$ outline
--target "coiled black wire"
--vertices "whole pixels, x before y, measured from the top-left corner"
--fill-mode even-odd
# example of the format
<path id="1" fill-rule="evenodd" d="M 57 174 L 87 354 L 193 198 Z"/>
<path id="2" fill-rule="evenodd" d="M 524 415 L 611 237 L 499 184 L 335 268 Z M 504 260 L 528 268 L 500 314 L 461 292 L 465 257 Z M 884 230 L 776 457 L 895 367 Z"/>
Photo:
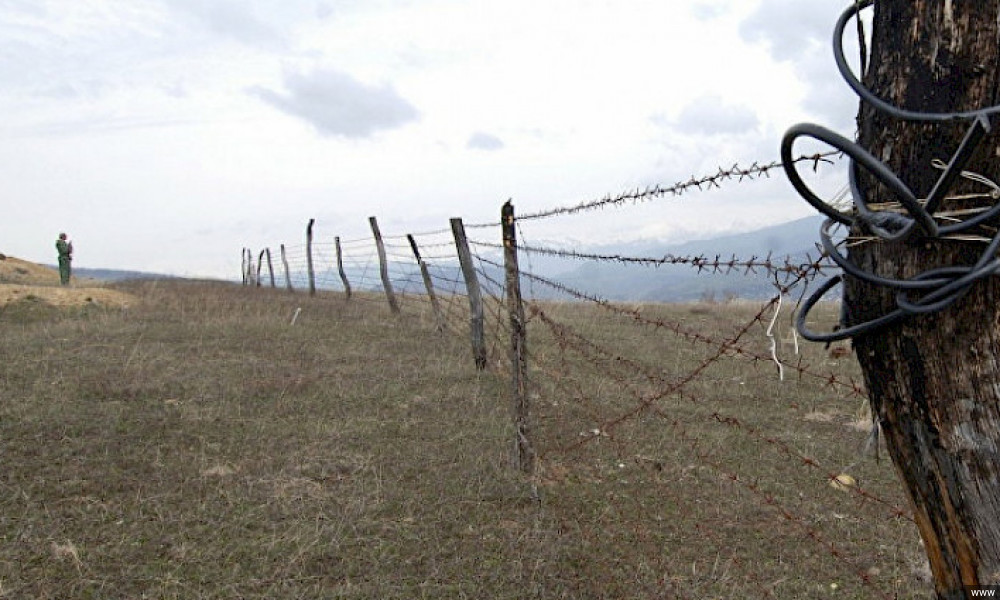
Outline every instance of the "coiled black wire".
<path id="1" fill-rule="evenodd" d="M 835 227 L 859 225 L 884 242 L 900 242 L 918 232 L 926 238 L 938 238 L 965 232 L 1000 215 L 1000 202 L 973 217 L 952 225 L 939 225 L 934 216 L 937 207 L 963 174 L 962 170 L 979 144 L 991 130 L 993 118 L 1000 113 L 1000 105 L 973 111 L 944 113 L 927 113 L 901 109 L 877 97 L 856 78 L 845 58 L 843 38 L 846 25 L 854 18 L 860 19 L 860 12 L 874 4 L 874 0 L 866 0 L 854 4 L 842 13 L 835 26 L 833 43 L 836 65 L 841 75 L 862 101 L 893 118 L 907 121 L 939 123 L 951 122 L 970 123 L 967 133 L 926 199 L 922 200 L 885 164 L 855 142 L 821 126 L 807 123 L 792 126 L 781 141 L 781 161 L 791 184 L 806 201 L 827 217 L 820 229 L 820 237 L 824 249 L 844 273 L 830 279 L 812 293 L 802 306 L 796 321 L 796 328 L 803 337 L 812 341 L 829 342 L 851 338 L 874 331 L 912 315 L 940 311 L 964 296 L 976 282 L 1000 273 L 1000 260 L 996 256 L 1000 243 L 1000 230 L 988 243 L 976 263 L 970 266 L 941 267 L 927 270 L 907 279 L 887 278 L 861 269 L 843 255 L 833 237 Z M 845 275 L 896 291 L 896 308 L 882 316 L 859 323 L 841 322 L 841 328 L 831 332 L 815 332 L 808 329 L 806 322 L 809 312 L 823 296 L 843 281 Z M 793 157 L 793 144 L 801 137 L 813 138 L 842 152 L 849 158 L 849 186 L 854 202 L 854 211 L 842 212 L 816 195 L 799 175 Z M 860 189 L 857 178 L 861 168 L 885 185 L 905 212 L 872 209 Z M 910 294 L 923 294 L 914 299 Z"/>

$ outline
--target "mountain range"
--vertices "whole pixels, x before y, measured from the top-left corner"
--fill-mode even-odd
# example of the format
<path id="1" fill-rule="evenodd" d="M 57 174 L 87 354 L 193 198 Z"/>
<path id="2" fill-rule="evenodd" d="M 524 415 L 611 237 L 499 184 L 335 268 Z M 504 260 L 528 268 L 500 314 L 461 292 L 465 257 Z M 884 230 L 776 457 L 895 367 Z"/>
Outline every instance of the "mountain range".
<path id="1" fill-rule="evenodd" d="M 559 261 L 564 267 L 558 271 L 554 261 L 548 260 L 532 265 L 535 272 L 565 285 L 606 299 L 657 302 L 672 302 L 732 298 L 765 298 L 775 295 L 773 277 L 758 269 L 754 272 L 738 267 L 717 272 L 711 267 L 700 269 L 690 263 L 699 258 L 710 263 L 743 262 L 751 260 L 764 261 L 769 255 L 774 263 L 784 263 L 786 257 L 795 264 L 810 262 L 820 255 L 817 249 L 818 232 L 823 219 L 817 215 L 749 232 L 671 245 L 649 241 L 603 246 L 585 250 L 589 254 L 613 257 L 638 257 L 664 261 L 656 266 L 623 260 L 586 261 L 566 270 L 566 260 Z M 529 280 L 523 284 L 537 296 L 544 297 L 552 295 L 544 290 L 545 286 Z M 675 258 L 689 264 L 668 264 Z M 521 261 L 522 269 L 533 260 Z"/>

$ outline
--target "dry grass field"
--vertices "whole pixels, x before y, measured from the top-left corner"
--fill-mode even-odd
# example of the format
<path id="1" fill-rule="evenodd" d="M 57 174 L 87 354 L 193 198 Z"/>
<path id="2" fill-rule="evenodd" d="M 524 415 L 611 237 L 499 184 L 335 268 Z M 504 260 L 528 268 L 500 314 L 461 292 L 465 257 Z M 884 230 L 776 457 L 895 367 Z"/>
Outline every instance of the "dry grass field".
<path id="1" fill-rule="evenodd" d="M 807 377 L 778 380 L 774 364 L 727 357 L 708 366 L 677 395 L 668 396 L 604 433 L 602 423 L 633 408 L 644 384 L 616 376 L 616 359 L 574 355 L 537 314 L 528 325 L 535 441 L 540 457 L 537 476 L 526 479 L 510 467 L 511 431 L 504 370 L 475 371 L 466 336 L 436 332 L 418 298 L 404 298 L 404 316 L 394 317 L 382 303 L 325 293 L 317 297 L 230 285 L 176 281 L 128 283 L 114 290 L 137 299 L 126 307 L 99 302 L 59 308 L 37 299 L 19 299 L 0 308 L 0 598 L 213 598 L 516 599 L 529 598 L 930 598 L 914 525 L 893 508 L 905 504 L 890 463 L 860 454 L 867 433 L 856 426 L 863 403 Z M 653 328 L 628 330 L 625 318 L 574 303 L 545 305 L 546 315 L 672 379 L 691 372 L 714 349 Z M 757 308 L 720 304 L 640 307 L 645 316 L 682 321 L 707 335 L 730 336 Z M 802 360 L 848 377 L 858 375 L 852 356 L 833 360 L 822 347 L 807 345 Z M 830 474 L 847 468 L 869 496 L 830 487 Z M 503 346 L 498 344 L 491 365 L 503 364 Z M 767 346 L 756 327 L 752 343 Z"/>

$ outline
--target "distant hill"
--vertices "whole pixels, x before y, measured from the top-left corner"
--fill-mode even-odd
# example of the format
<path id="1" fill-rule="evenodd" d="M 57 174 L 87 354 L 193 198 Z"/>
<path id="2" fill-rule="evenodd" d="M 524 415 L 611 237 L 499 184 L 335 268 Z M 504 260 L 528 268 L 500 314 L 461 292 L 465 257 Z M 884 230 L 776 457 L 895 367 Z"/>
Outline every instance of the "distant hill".
<path id="1" fill-rule="evenodd" d="M 101 268 L 81 268 L 73 267 L 73 275 L 77 277 L 84 278 L 94 279 L 106 282 L 112 282 L 136 279 L 174 279 L 174 276 L 155 273 Z"/>
<path id="2" fill-rule="evenodd" d="M 746 274 L 741 269 L 729 274 L 700 273 L 690 265 L 664 265 L 657 267 L 627 265 L 616 262 L 601 262 L 587 261 L 574 268 L 551 274 L 555 279 L 567 285 L 609 299 L 619 300 L 672 302 L 724 297 L 759 298 L 774 296 L 774 286 L 766 274 Z M 746 260 L 756 257 L 762 260 L 770 254 L 777 263 L 787 256 L 796 262 L 819 256 L 816 246 L 821 219 L 818 215 L 750 232 L 672 245 L 664 245 L 648 242 L 602 246 L 584 250 L 590 253 L 605 255 L 657 258 L 666 256 L 693 257 Z M 529 285 L 539 297 L 549 295 L 539 284 Z"/>

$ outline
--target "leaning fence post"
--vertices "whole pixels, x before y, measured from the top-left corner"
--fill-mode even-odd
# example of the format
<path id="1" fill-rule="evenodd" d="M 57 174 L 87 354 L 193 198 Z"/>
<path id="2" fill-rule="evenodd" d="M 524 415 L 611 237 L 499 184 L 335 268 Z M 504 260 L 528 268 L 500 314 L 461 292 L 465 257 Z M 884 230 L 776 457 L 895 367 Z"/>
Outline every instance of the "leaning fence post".
<path id="1" fill-rule="evenodd" d="M 407 238 L 409 242 L 420 269 L 423 281 L 430 300 L 435 321 L 435 326 L 438 331 L 443 331 L 444 327 L 444 321 L 438 301 L 434 289 L 432 280 L 429 273 L 428 267 L 421 257 L 415 240 L 412 235 L 407 234 Z"/>
<path id="2" fill-rule="evenodd" d="M 258 256 L 256 271 L 256 287 L 261 287 L 262 283 L 261 277 L 261 273 L 262 267 L 264 263 L 264 257 L 266 252 L 266 248 L 260 252 Z"/>
<path id="3" fill-rule="evenodd" d="M 484 313 L 481 290 L 471 256 L 462 220 L 458 218 L 454 218 L 450 221 L 469 298 L 471 316 L 470 320 L 471 336 L 474 360 L 477 368 L 481 370 L 486 368 L 487 362 L 484 332 Z"/>
<path id="4" fill-rule="evenodd" d="M 514 208 L 509 200 L 502 206 L 501 219 L 504 251 L 505 283 L 511 332 L 511 341 L 509 353 L 512 376 L 511 386 L 512 396 L 512 408 L 515 432 L 514 447 L 516 464 L 520 470 L 526 474 L 533 474 L 535 454 L 530 437 L 530 406 L 527 392 L 528 380 L 526 349 L 526 325 L 522 298 L 520 288 L 520 280 Z"/>
<path id="5" fill-rule="evenodd" d="M 351 287 L 343 265 L 343 256 L 342 254 L 340 237 L 336 235 L 335 240 L 336 259 L 338 271 L 344 286 L 346 299 L 351 299 Z"/>
<path id="6" fill-rule="evenodd" d="M 267 262 L 271 287 L 272 289 L 276 287 L 275 284 L 275 279 L 271 252 L 269 248 L 265 249 L 267 260 Z"/>
<path id="7" fill-rule="evenodd" d="M 384 290 L 390 307 L 393 313 L 399 313 L 400 310 L 394 294 L 389 275 L 387 259 L 384 245 L 375 216 L 368 218 L 375 240 L 380 263 L 380 272 Z"/>
<path id="8" fill-rule="evenodd" d="M 313 231 L 312 231 L 315 219 L 310 219 L 307 226 L 307 243 L 306 247 L 307 253 L 307 265 L 309 288 L 309 295 L 316 295 L 315 276 L 312 250 L 313 236 Z"/>
<path id="9" fill-rule="evenodd" d="M 285 245 L 281 243 L 280 248 L 280 254 L 283 265 L 287 290 L 290 292 L 294 292 L 294 289 L 292 285 L 289 266 L 286 253 Z"/>

